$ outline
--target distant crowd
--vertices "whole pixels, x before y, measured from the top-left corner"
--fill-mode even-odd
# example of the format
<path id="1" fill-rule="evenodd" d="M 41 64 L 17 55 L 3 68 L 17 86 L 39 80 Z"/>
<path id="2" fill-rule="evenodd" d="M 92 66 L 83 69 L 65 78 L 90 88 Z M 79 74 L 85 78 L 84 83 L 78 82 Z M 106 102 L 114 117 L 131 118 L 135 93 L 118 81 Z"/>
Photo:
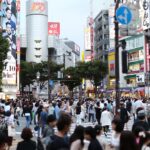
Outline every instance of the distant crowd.
<path id="1" fill-rule="evenodd" d="M 24 141 L 19 142 L 16 150 L 84 150 L 150 150 L 150 107 L 149 102 L 145 99 L 138 99 L 127 97 L 122 97 L 120 100 L 120 109 L 115 113 L 116 106 L 114 98 L 109 99 L 105 98 L 101 99 L 94 99 L 88 98 L 76 99 L 72 99 L 64 97 L 57 97 L 50 101 L 46 100 L 30 100 L 27 98 L 21 98 L 14 100 L 0 100 L 0 150 L 5 150 L 11 148 L 13 140 L 16 136 L 16 132 L 17 126 L 20 126 L 20 118 L 24 118 L 26 123 L 22 131 L 21 137 Z M 73 133 L 69 130 L 72 124 L 76 125 L 75 129 Z M 110 141 L 106 140 L 109 133 L 112 133 Z M 90 126 L 84 127 L 84 123 L 90 124 Z M 133 122 L 133 124 L 130 128 L 129 121 Z"/>

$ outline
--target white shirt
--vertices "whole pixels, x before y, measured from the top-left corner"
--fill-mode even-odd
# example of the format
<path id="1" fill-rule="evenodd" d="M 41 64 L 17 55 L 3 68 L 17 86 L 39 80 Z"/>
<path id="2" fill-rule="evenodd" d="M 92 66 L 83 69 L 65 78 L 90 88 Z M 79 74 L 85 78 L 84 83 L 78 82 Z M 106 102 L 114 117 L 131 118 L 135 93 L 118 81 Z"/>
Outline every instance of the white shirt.
<path id="1" fill-rule="evenodd" d="M 10 105 L 5 105 L 5 112 L 10 111 Z"/>
<path id="2" fill-rule="evenodd" d="M 118 135 L 113 131 L 111 139 L 111 144 L 113 147 L 118 148 L 120 143 L 120 135 L 118 133 Z"/>

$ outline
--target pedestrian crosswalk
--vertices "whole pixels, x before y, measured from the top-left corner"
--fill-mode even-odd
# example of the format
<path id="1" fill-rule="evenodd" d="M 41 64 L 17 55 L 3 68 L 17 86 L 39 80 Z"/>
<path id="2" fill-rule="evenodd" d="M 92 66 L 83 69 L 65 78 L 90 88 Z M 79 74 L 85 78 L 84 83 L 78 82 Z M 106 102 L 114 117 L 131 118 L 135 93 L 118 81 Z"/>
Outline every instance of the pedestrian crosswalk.
<path id="1" fill-rule="evenodd" d="M 16 135 L 15 139 L 17 139 L 13 141 L 13 145 L 11 146 L 10 150 L 16 150 L 17 143 L 20 141 L 21 141 L 20 134 L 21 136 L 21 131 L 17 131 L 16 129 Z M 111 127 L 110 125 L 109 132 L 108 131 L 107 135 L 103 133 L 102 136 L 103 137 L 108 141 L 108 144 L 111 140 L 112 132 L 113 132 Z M 133 117 L 132 117 L 125 126 L 124 130 L 130 130 L 132 129 L 133 121 L 134 120 Z M 96 124 L 97 123 L 86 122 L 82 122 L 82 123 L 81 125 L 85 127 L 92 126 L 93 128 Z M 70 130 L 68 134 L 70 136 L 74 131 L 77 125 L 75 122 L 71 124 Z M 34 130 L 33 130 L 34 134 L 34 138 L 36 141 L 37 134 L 37 132 L 36 134 Z M 55 132 L 57 132 L 57 130 L 55 127 Z M 32 128 L 33 129 L 33 125 Z"/>

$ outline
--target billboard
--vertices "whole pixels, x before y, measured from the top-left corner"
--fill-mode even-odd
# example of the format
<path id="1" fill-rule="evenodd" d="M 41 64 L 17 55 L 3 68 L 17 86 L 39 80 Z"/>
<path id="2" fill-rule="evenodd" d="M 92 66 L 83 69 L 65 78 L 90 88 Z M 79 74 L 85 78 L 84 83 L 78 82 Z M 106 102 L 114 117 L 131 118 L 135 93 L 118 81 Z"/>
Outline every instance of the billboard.
<path id="1" fill-rule="evenodd" d="M 59 36 L 60 34 L 60 23 L 58 22 L 48 22 L 48 34 L 50 35 L 54 35 Z"/>
<path id="2" fill-rule="evenodd" d="M 27 4 L 28 4 L 26 8 L 27 10 L 27 15 L 30 14 L 47 15 L 48 5 L 47 6 L 47 1 L 45 0 L 35 0 L 37 1 L 33 0 L 27 0 Z"/>
<path id="3" fill-rule="evenodd" d="M 2 13 L 3 11 L 2 20 L 2 28 L 4 29 L 3 36 L 3 37 L 7 39 L 9 43 L 9 51 L 7 55 L 7 59 L 5 60 L 6 66 L 3 72 L 3 77 L 2 82 L 5 86 L 5 84 L 16 85 L 16 0 L 2 0 L 1 9 Z"/>
<path id="4" fill-rule="evenodd" d="M 115 52 L 114 51 L 110 51 L 108 55 L 108 64 L 109 72 L 109 76 L 114 77 L 115 75 Z"/>
<path id="5" fill-rule="evenodd" d="M 84 45 L 85 43 L 84 47 L 85 45 L 85 50 L 91 50 L 91 29 L 92 28 L 88 27 L 86 29 L 85 27 L 84 34 Z"/>
<path id="6" fill-rule="evenodd" d="M 149 2 L 150 4 L 149 0 L 141 0 L 142 12 L 142 18 L 143 30 L 146 30 L 150 28 L 150 7 Z"/>

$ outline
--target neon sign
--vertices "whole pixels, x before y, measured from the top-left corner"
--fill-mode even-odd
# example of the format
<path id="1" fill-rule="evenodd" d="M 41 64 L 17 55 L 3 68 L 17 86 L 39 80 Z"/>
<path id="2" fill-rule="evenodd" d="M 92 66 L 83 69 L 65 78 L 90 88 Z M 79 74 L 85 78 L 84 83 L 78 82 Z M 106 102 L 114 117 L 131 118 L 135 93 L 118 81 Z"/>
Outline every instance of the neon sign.
<path id="1" fill-rule="evenodd" d="M 33 4 L 32 2 L 31 11 L 38 11 L 42 12 L 45 11 L 45 4 L 41 2 L 34 2 Z"/>

